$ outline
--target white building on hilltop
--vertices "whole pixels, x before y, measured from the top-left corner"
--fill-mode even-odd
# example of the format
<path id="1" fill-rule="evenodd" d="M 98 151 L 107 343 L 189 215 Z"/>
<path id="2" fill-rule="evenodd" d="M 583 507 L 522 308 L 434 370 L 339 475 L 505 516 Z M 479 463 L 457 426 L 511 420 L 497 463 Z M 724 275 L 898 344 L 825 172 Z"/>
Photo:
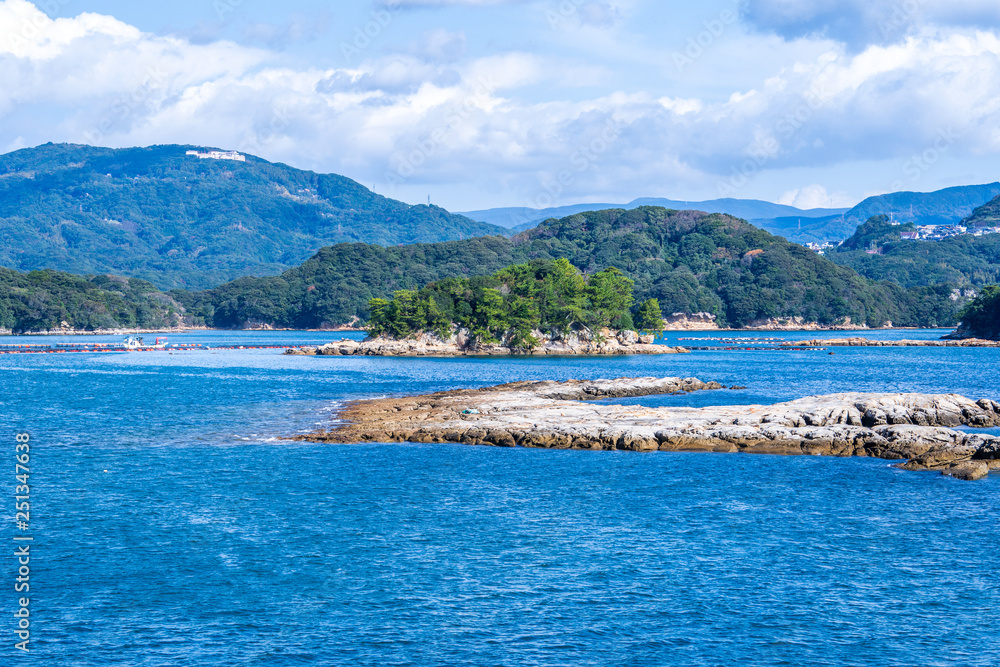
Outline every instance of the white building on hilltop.
<path id="1" fill-rule="evenodd" d="M 237 161 L 242 162 L 246 162 L 246 157 L 236 151 L 211 151 L 204 153 L 193 150 L 186 152 L 186 155 L 198 157 L 200 159 L 211 159 Z"/>

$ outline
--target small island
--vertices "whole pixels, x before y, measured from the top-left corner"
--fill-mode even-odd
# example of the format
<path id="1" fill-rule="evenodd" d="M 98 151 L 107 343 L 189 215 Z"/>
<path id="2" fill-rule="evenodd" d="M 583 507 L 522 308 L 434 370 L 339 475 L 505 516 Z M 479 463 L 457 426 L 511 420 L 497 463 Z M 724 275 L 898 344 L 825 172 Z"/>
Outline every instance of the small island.
<path id="1" fill-rule="evenodd" d="M 298 355 L 443 356 L 566 355 L 674 354 L 689 352 L 685 348 L 654 345 L 655 333 L 663 330 L 663 318 L 657 299 L 645 300 L 634 312 L 634 282 L 614 267 L 585 276 L 567 260 L 538 260 L 505 268 L 491 276 L 447 279 L 433 283 L 418 291 L 400 290 L 389 300 L 377 298 L 370 300 L 369 337 L 363 341 L 343 340 L 323 346 L 289 349 L 286 354 Z"/>
<path id="2" fill-rule="evenodd" d="M 1000 437 L 954 430 L 956 426 L 988 427 L 1000 425 L 1000 404 L 987 398 L 976 401 L 957 395 L 887 394 L 850 393 L 809 397 L 774 405 L 730 405 L 700 408 L 676 407 L 651 408 L 591 402 L 596 399 L 723 389 L 721 384 L 689 378 L 626 378 L 614 380 L 551 382 L 521 382 L 487 388 L 451 391 L 419 396 L 363 400 L 350 403 L 337 416 L 342 423 L 332 430 L 297 436 L 297 440 L 339 443 L 380 442 L 455 443 L 512 447 L 646 451 L 688 451 L 798 455 L 860 456 L 902 461 L 898 467 L 908 470 L 931 470 L 965 480 L 977 480 L 1000 468 Z"/>

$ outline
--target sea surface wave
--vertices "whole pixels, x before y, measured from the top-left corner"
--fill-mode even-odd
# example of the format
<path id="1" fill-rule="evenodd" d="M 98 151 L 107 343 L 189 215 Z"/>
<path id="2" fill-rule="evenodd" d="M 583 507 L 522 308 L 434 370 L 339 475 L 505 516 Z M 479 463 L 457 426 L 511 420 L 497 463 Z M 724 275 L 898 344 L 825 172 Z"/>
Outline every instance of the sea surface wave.
<path id="1" fill-rule="evenodd" d="M 3 487 L 13 496 L 14 433 L 31 432 L 32 648 L 27 656 L 13 650 L 15 558 L 3 559 L 4 664 L 91 665 L 1000 665 L 1000 641 L 990 625 L 1000 610 L 994 555 L 1000 550 L 1000 475 L 970 484 L 933 474 L 900 472 L 882 460 L 701 454 L 558 451 L 405 444 L 321 445 L 289 442 L 289 436 L 329 426 L 344 400 L 528 380 L 638 376 L 692 376 L 747 388 L 625 401 L 650 405 L 768 404 L 808 395 L 848 391 L 951 392 L 1000 400 L 1000 350 L 955 348 L 837 348 L 826 351 L 717 350 L 659 357 L 472 359 L 323 358 L 283 356 L 280 349 L 110 354 L 0 355 L 0 454 L 11 462 Z M 343 335 L 311 332 L 195 332 L 171 337 L 171 342 L 216 345 L 284 345 L 327 342 Z M 851 332 L 671 334 L 668 344 L 721 346 L 714 338 L 802 340 Z M 864 332 L 869 337 L 936 339 L 941 331 Z M 32 337 L 3 343 L 82 342 Z M 9 521 L 3 536 L 11 553 L 15 528 Z"/>

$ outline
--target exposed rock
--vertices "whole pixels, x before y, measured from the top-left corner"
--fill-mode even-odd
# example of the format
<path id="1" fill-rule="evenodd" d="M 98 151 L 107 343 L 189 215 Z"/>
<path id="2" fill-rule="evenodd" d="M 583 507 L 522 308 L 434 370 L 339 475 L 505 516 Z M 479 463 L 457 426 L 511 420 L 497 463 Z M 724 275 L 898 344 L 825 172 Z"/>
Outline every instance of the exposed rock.
<path id="1" fill-rule="evenodd" d="M 850 337 L 846 338 L 822 339 L 782 343 L 783 346 L 798 347 L 1000 347 L 1000 341 L 993 341 L 981 339 L 970 338 L 959 340 L 948 339 L 934 340 L 875 340 L 859 337 Z"/>
<path id="2" fill-rule="evenodd" d="M 990 470 L 989 466 L 983 461 L 969 461 L 967 462 L 955 463 L 944 469 L 943 474 L 964 480 L 971 481 L 979 480 L 987 476 Z"/>
<path id="3" fill-rule="evenodd" d="M 686 331 L 715 330 L 719 329 L 716 316 L 706 312 L 693 313 L 695 314 L 679 313 L 675 313 L 664 318 L 664 326 L 665 330 L 674 331 Z"/>
<path id="4" fill-rule="evenodd" d="M 533 334 L 542 343 L 532 351 L 518 351 L 502 344 L 477 346 L 467 330 L 459 328 L 447 340 L 431 333 L 422 333 L 409 338 L 399 339 L 388 337 L 368 338 L 362 341 L 346 339 L 319 347 L 305 347 L 286 350 L 286 354 L 298 355 L 367 356 L 508 356 L 513 354 L 542 355 L 623 355 L 642 354 L 651 355 L 688 353 L 688 349 L 653 344 L 654 336 L 641 336 L 633 331 L 614 331 L 604 328 L 596 337 L 586 330 L 572 332 L 564 336 L 547 336 L 537 331 Z"/>
<path id="5" fill-rule="evenodd" d="M 751 321 L 739 330 L 788 331 L 853 330 L 866 328 L 865 324 L 854 323 L 849 316 L 836 323 L 827 325 L 809 321 L 801 317 L 786 317 L 782 318 L 768 318 Z M 688 331 L 729 330 L 729 327 L 719 327 L 716 316 L 705 312 L 691 314 L 678 312 L 664 318 L 664 329 L 668 331 Z"/>
<path id="6" fill-rule="evenodd" d="M 853 323 L 850 317 L 845 317 L 842 321 L 829 325 L 824 325 L 814 322 L 810 322 L 801 317 L 770 318 L 752 321 L 747 325 L 746 329 L 756 330 L 773 331 L 830 330 L 853 330 L 866 327 L 862 324 Z"/>
<path id="7" fill-rule="evenodd" d="M 594 403 L 585 400 L 722 389 L 718 383 L 705 383 L 693 378 L 642 378 L 632 379 L 554 382 L 522 382 L 482 389 L 453 391 L 423 396 L 353 401 L 338 417 L 344 424 L 330 431 L 303 436 L 298 439 L 345 443 L 374 441 L 451 442 L 481 445 L 589 449 L 734 452 L 801 455 L 864 456 L 907 461 L 901 467 L 911 470 L 938 470 L 962 479 L 975 479 L 1000 466 L 1000 437 L 952 430 L 951 426 L 1000 426 L 1000 404 L 986 398 L 978 402 L 956 395 L 888 394 L 851 393 L 809 397 L 775 405 L 652 408 Z"/>

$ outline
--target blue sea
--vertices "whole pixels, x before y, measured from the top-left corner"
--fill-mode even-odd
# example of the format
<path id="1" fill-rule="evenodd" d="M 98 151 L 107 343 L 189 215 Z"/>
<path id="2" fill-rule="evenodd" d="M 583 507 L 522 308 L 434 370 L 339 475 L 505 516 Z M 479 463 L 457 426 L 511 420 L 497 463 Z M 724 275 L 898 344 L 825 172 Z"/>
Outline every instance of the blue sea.
<path id="1" fill-rule="evenodd" d="M 970 484 L 931 473 L 903 473 L 882 460 L 704 454 L 556 451 L 417 444 L 326 445 L 288 442 L 287 437 L 328 426 L 345 400 L 528 380 L 638 376 L 692 376 L 747 388 L 631 401 L 649 405 L 772 403 L 814 394 L 848 391 L 951 392 L 1000 400 L 1000 349 L 836 348 L 829 351 L 710 350 L 684 355 L 621 358 L 419 359 L 292 357 L 274 349 L 106 354 L 0 355 L 0 451 L 7 508 L 0 587 L 0 665 L 610 665 L 998 665 L 1000 474 Z M 170 337 L 171 342 L 245 346 L 324 343 L 342 334 L 306 332 L 195 332 Z M 13 537 L 31 534 L 29 654 L 14 650 L 17 566 Z M 15 437 L 30 432 L 31 531 L 23 533 L 13 525 Z M 117 338 L 30 338 L 0 342 L 117 342 Z M 941 331 L 865 333 L 890 338 L 937 338 Z M 817 334 L 756 332 L 739 337 L 801 340 Z M 724 337 L 715 333 L 670 335 L 668 344 L 700 345 L 684 339 Z"/>

